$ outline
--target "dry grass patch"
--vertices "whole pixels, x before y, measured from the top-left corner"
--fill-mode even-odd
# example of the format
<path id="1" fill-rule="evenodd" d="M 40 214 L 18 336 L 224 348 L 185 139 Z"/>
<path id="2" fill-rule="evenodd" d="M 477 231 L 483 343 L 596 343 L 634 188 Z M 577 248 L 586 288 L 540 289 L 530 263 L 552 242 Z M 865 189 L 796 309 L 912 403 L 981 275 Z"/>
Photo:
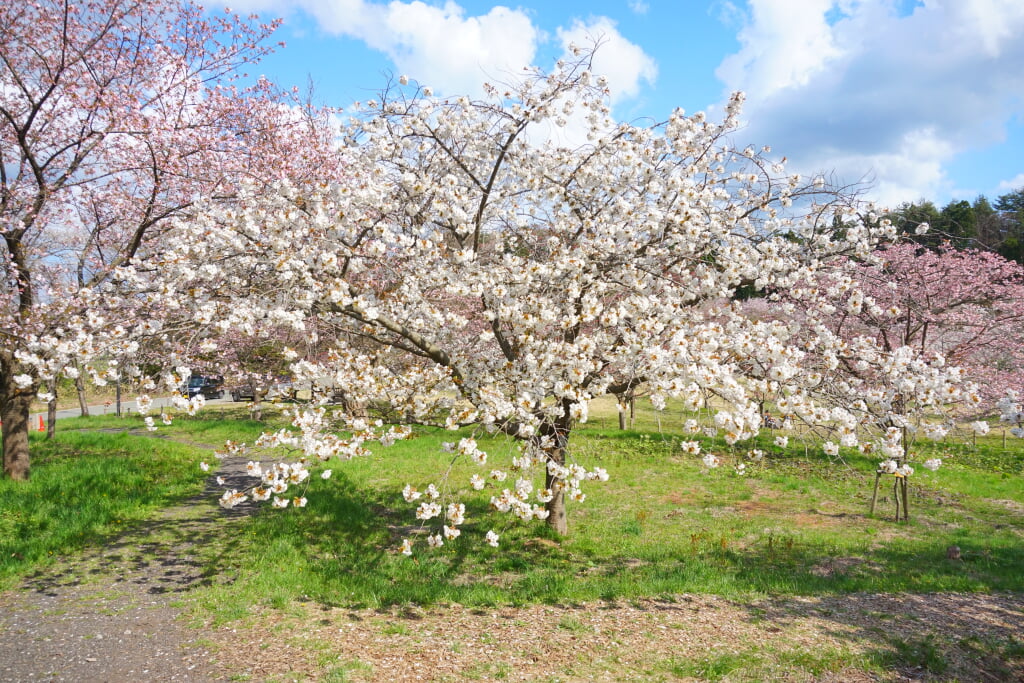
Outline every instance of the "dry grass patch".
<path id="1" fill-rule="evenodd" d="M 217 649 L 215 664 L 223 675 L 272 681 L 284 676 L 301 680 L 457 681 L 479 679 L 576 681 L 589 680 L 884 680 L 1015 680 L 1024 674 L 1024 596 L 963 594 L 903 595 L 855 595 L 757 600 L 746 604 L 713 596 L 681 595 L 670 599 L 474 609 L 456 604 L 425 609 L 400 607 L 378 610 L 351 610 L 304 603 L 286 611 L 275 611 L 253 624 L 219 629 L 209 637 Z M 302 633 L 302 638 L 282 638 L 285 633 Z"/>

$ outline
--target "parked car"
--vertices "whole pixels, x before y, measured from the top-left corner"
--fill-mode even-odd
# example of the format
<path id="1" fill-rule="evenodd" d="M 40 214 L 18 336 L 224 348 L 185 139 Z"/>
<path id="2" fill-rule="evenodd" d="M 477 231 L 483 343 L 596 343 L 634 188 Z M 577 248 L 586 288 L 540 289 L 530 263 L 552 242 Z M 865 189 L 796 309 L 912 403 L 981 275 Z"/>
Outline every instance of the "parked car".
<path id="1" fill-rule="evenodd" d="M 197 395 L 201 395 L 207 399 L 215 399 L 222 398 L 225 393 L 223 386 L 223 377 L 219 375 L 194 375 L 190 377 L 187 385 L 181 394 L 191 399 Z"/>
<path id="2" fill-rule="evenodd" d="M 233 387 L 230 391 L 231 397 L 233 401 L 237 402 L 245 400 L 252 401 L 255 399 L 255 391 L 254 386 L 250 383 L 245 383 Z"/>
<path id="3" fill-rule="evenodd" d="M 280 378 L 268 386 L 264 386 L 261 390 L 261 396 L 269 400 L 279 399 L 286 400 L 295 400 L 298 388 L 293 382 Z M 255 401 L 256 385 L 251 382 L 244 382 L 231 388 L 230 393 L 233 401 Z"/>
<path id="4" fill-rule="evenodd" d="M 280 379 L 273 384 L 268 392 L 268 397 L 272 399 L 288 400 L 292 401 L 296 399 L 299 388 L 295 383 L 286 379 Z"/>

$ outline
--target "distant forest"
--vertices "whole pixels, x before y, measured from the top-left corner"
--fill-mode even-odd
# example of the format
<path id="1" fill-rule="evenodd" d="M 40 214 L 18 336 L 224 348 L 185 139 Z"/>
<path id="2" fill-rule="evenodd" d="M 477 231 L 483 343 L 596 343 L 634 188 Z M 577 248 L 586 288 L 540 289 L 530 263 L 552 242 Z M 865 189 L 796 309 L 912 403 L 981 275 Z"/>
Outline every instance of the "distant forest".
<path id="1" fill-rule="evenodd" d="M 932 201 L 923 200 L 902 204 L 887 215 L 897 227 L 917 242 L 930 247 L 937 247 L 947 242 L 957 249 L 981 249 L 996 252 L 1008 259 L 1024 264 L 1024 187 L 1000 196 L 993 202 L 983 195 L 970 202 L 964 200 L 952 201 L 939 210 Z M 922 223 L 928 223 L 930 228 L 926 234 L 920 235 L 915 234 L 916 227 Z"/>

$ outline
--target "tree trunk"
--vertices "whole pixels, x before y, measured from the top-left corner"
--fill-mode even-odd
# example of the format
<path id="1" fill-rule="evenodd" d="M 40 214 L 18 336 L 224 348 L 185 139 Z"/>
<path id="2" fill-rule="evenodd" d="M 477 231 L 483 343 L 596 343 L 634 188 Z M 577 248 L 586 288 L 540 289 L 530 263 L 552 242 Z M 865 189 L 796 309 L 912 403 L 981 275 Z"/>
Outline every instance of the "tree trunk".
<path id="1" fill-rule="evenodd" d="M 47 422 L 46 439 L 52 439 L 55 433 L 55 428 L 57 408 L 57 381 L 55 379 L 48 382 L 48 389 L 53 397 L 48 403 L 47 408 Z"/>
<path id="2" fill-rule="evenodd" d="M 880 485 L 881 473 L 879 470 L 876 475 L 875 483 L 869 511 L 869 516 L 873 516 L 875 509 L 876 505 L 879 486 Z"/>
<path id="3" fill-rule="evenodd" d="M 3 455 L 3 468 L 4 474 L 14 480 L 28 480 L 30 471 L 29 440 L 31 394 L 19 391 L 8 385 L 0 389 L 5 394 L 0 396 L 0 414 Z"/>
<path id="4" fill-rule="evenodd" d="M 81 375 L 81 371 L 79 367 L 79 373 L 75 380 L 75 385 L 78 397 L 82 417 L 89 417 L 89 412 L 88 403 L 85 392 L 84 381 Z M 75 367 L 78 367 L 77 362 Z"/>
<path id="5" fill-rule="evenodd" d="M 365 402 L 356 400 L 350 397 L 347 392 L 339 390 L 338 392 L 342 409 L 347 416 L 354 418 L 361 418 L 366 419 L 370 415 Z"/>
<path id="6" fill-rule="evenodd" d="M 564 482 L 555 479 L 549 472 L 546 476 L 546 486 L 552 490 L 554 494 L 553 498 L 546 503 L 545 507 L 549 514 L 547 521 L 548 526 L 552 528 L 558 535 L 566 535 L 568 530 L 567 523 L 567 513 L 565 503 L 565 491 L 561 486 Z"/>
<path id="7" fill-rule="evenodd" d="M 617 397 L 618 411 L 618 421 L 620 430 L 626 430 L 626 406 L 624 397 L 619 396 Z"/>
<path id="8" fill-rule="evenodd" d="M 550 470 L 545 471 L 545 486 L 553 492 L 553 498 L 546 503 L 545 507 L 548 513 L 547 525 L 559 535 L 567 534 L 568 529 L 564 482 L 551 474 Z M 569 400 L 563 400 L 564 417 L 553 425 L 549 425 L 549 429 L 542 428 L 541 432 L 553 437 L 555 441 L 554 447 L 548 452 L 548 456 L 551 461 L 564 467 L 568 441 L 572 423 L 570 417 L 570 404 Z"/>
<path id="9" fill-rule="evenodd" d="M 250 415 L 253 420 L 258 421 L 262 421 L 263 417 L 262 400 L 266 392 L 258 388 L 254 387 L 253 392 L 253 401 L 250 407 Z"/>

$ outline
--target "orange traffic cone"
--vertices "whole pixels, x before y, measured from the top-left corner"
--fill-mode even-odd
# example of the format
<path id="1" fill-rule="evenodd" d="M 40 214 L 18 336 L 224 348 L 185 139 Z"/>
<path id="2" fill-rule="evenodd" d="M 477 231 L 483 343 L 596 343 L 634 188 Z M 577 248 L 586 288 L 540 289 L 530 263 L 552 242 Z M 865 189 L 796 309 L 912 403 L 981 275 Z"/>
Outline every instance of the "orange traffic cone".
<path id="1" fill-rule="evenodd" d="M 43 432 L 45 431 L 45 427 L 43 417 L 41 414 L 39 417 L 39 423 L 38 430 L 39 432 Z"/>

